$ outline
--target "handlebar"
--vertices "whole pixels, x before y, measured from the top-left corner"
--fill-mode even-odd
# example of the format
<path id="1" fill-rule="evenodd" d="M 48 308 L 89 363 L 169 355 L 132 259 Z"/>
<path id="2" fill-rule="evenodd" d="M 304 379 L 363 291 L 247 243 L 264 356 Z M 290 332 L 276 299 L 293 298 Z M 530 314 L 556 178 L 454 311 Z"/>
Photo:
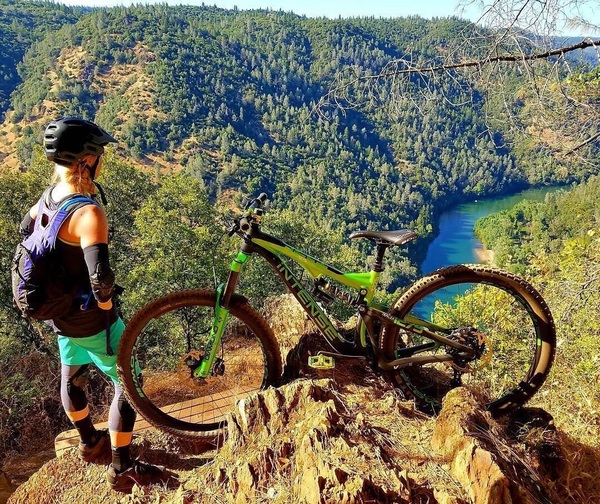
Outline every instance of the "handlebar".
<path id="1" fill-rule="evenodd" d="M 246 233 L 251 229 L 253 223 L 258 223 L 266 207 L 268 201 L 268 197 L 266 193 L 261 193 L 259 196 L 246 202 L 244 206 L 244 211 L 241 217 L 235 219 L 232 226 L 228 231 L 229 237 L 239 231 Z"/>
<path id="2" fill-rule="evenodd" d="M 250 211 L 258 208 L 263 209 L 268 200 L 268 197 L 266 193 L 261 193 L 260 195 L 247 203 L 244 208 L 244 209 L 248 215 Z"/>

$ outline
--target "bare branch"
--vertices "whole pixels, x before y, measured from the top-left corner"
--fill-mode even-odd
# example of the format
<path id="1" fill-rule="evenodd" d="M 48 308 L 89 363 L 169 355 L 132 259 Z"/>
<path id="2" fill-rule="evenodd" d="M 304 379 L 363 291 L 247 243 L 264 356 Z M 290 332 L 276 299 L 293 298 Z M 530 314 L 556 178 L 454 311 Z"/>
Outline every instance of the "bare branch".
<path id="1" fill-rule="evenodd" d="M 542 150 L 561 163 L 567 156 L 573 156 L 596 171 L 600 168 L 597 152 L 598 141 L 597 126 L 600 122 L 600 95 L 592 74 L 585 83 L 580 78 L 594 66 L 594 48 L 600 61 L 600 39 L 589 37 L 557 47 L 560 40 L 552 34 L 567 23 L 599 29 L 578 16 L 587 0 L 495 0 L 489 5 L 481 4 L 483 12 L 477 24 L 468 24 L 457 39 L 448 41 L 434 61 L 423 61 L 422 56 L 407 49 L 404 57 L 392 59 L 377 72 L 369 72 L 357 67 L 351 72 L 340 72 L 327 94 L 320 99 L 317 107 L 320 111 L 332 105 L 339 110 L 377 104 L 399 116 L 406 103 L 423 112 L 441 99 L 458 107 L 483 95 L 485 100 L 480 101 L 490 132 L 501 131 L 506 142 L 520 142 L 527 136 Z"/>
<path id="2" fill-rule="evenodd" d="M 572 149 L 565 153 L 566 156 L 572 154 L 576 151 L 591 143 L 600 138 L 600 132 L 599 132 L 585 140 L 585 141 L 574 147 Z"/>
<path id="3" fill-rule="evenodd" d="M 446 63 L 434 66 L 424 67 L 414 67 L 391 70 L 386 70 L 374 75 L 367 75 L 357 78 L 351 83 L 355 83 L 361 80 L 378 79 L 391 77 L 402 74 L 419 74 L 434 73 L 442 71 L 472 67 L 481 68 L 486 65 L 498 62 L 523 62 L 537 60 L 546 60 L 554 56 L 563 56 L 570 52 L 591 47 L 600 47 L 600 40 L 590 41 L 585 41 L 569 46 L 534 54 L 515 54 L 492 57 L 480 60 L 474 60 L 450 64 Z M 395 61 L 400 63 L 407 64 L 407 60 L 401 59 Z M 386 68 L 390 67 L 389 63 Z"/>

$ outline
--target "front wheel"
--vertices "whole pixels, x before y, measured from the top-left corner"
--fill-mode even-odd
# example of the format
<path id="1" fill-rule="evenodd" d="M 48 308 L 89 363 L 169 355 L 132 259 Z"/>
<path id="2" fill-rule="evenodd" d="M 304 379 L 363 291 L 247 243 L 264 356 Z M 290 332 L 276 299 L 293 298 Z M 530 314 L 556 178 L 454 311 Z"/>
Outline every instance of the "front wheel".
<path id="1" fill-rule="evenodd" d="M 407 366 L 392 373 L 396 385 L 416 399 L 426 410 L 435 411 L 439 406 L 439 400 L 451 387 L 466 384 L 482 396 L 492 414 L 502 414 L 526 403 L 540 388 L 548 375 L 554 358 L 556 339 L 554 322 L 549 309 L 539 293 L 528 283 L 515 275 L 484 265 L 461 265 L 440 269 L 420 279 L 403 294 L 391 308 L 391 313 L 397 317 L 428 325 L 448 337 L 457 339 L 475 348 L 477 357 L 469 361 L 458 358 L 451 362 L 430 364 L 419 367 Z M 380 341 L 380 349 L 389 361 L 407 353 L 406 347 L 427 343 L 425 339 L 397 328 L 384 329 Z M 449 348 L 442 346 L 425 350 L 429 353 L 446 354 Z"/>
<path id="2" fill-rule="evenodd" d="M 137 312 L 127 325 L 119 345 L 117 369 L 126 396 L 135 409 L 152 425 L 178 437 L 192 439 L 211 438 L 221 433 L 225 423 L 225 417 L 234 407 L 236 401 L 257 391 L 278 383 L 281 375 L 281 359 L 278 345 L 272 331 L 262 316 L 249 305 L 244 297 L 237 295 L 232 296 L 229 317 L 211 373 L 207 378 L 196 378 L 193 373 L 202 359 L 214 319 L 216 296 L 215 291 L 201 290 L 189 290 L 169 294 L 154 300 Z"/>

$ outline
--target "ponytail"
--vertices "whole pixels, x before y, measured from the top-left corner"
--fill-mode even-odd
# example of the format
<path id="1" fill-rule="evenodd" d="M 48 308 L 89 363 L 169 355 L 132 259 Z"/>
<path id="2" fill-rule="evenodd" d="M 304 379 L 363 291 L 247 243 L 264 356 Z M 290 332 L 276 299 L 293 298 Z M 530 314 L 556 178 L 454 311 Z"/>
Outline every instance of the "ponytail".
<path id="1" fill-rule="evenodd" d="M 53 180 L 54 183 L 61 181 L 61 180 L 73 185 L 76 188 L 77 192 L 88 197 L 93 197 L 96 193 L 96 187 L 90 173 L 89 167 L 85 158 L 69 166 L 57 165 L 55 167 L 55 172 Z"/>

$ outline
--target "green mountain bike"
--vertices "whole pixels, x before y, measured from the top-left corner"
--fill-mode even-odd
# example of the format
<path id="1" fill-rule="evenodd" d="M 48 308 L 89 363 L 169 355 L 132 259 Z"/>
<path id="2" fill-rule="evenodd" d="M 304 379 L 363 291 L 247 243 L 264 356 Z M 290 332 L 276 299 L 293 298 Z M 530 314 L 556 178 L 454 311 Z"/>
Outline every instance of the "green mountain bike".
<path id="1" fill-rule="evenodd" d="M 435 412 L 441 396 L 449 389 L 465 383 L 483 395 L 491 412 L 499 415 L 526 403 L 542 386 L 553 363 L 556 336 L 552 314 L 541 296 L 530 284 L 515 275 L 483 265 L 462 265 L 443 268 L 424 277 L 405 290 L 390 308 L 376 304 L 375 296 L 387 249 L 407 244 L 418 236 L 410 230 L 352 232 L 350 239 L 369 239 L 376 248 L 376 257 L 370 272 L 343 272 L 261 231 L 261 218 L 266 208 L 267 197 L 264 193 L 247 203 L 241 216 L 235 219 L 228 233 L 242 239 L 239 251 L 231 264 L 228 279 L 215 290 L 185 290 L 158 297 L 137 312 L 126 326 L 118 352 L 118 370 L 126 395 L 138 412 L 151 424 L 178 437 L 193 439 L 215 437 L 226 425 L 226 416 L 239 400 L 262 389 L 281 383 L 282 363 L 278 342 L 266 319 L 235 291 L 249 256 L 256 254 L 265 260 L 298 301 L 328 343 L 332 351 L 316 351 L 308 359 L 307 366 L 327 370 L 352 355 L 371 361 L 372 367 L 390 377 L 401 391 Z M 358 323 L 351 333 L 340 331 L 323 307 L 334 299 L 356 310 Z M 304 287 L 284 260 L 288 258 L 308 274 L 313 286 Z"/>

